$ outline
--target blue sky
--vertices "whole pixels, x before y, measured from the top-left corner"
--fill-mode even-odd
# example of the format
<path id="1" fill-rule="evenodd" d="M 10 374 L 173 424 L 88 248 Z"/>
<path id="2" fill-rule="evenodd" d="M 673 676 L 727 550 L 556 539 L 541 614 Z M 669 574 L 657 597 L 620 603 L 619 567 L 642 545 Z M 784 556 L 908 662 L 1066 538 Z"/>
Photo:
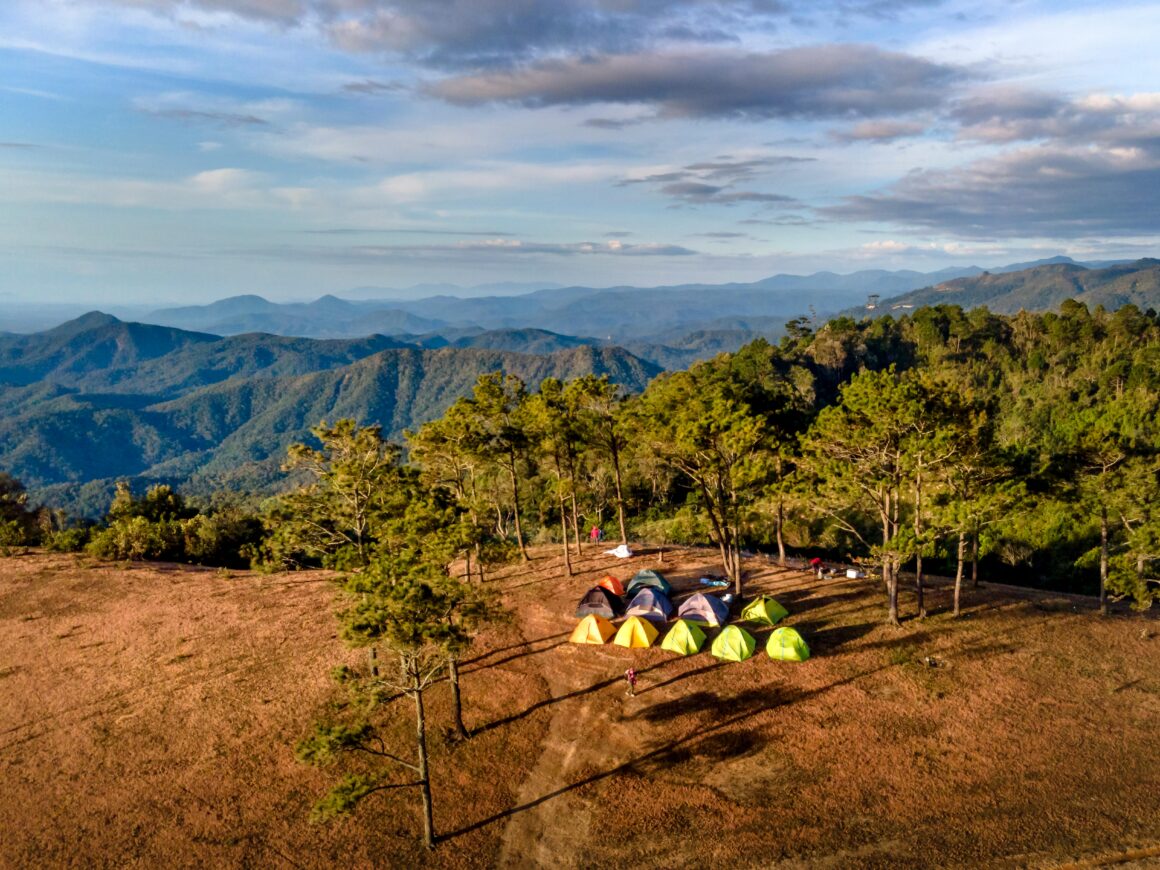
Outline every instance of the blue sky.
<path id="1" fill-rule="evenodd" d="M 551 282 L 602 285 L 755 280 L 777 272 L 994 265 L 1063 253 L 1088 260 L 1155 255 L 1160 171 L 1160 55 L 1160 4 L 921 0 L 379 0 L 5 0 L 0 12 L 0 300 L 111 303 L 198 302 L 246 292 L 294 300 L 362 286 L 405 287 L 419 283 Z"/>

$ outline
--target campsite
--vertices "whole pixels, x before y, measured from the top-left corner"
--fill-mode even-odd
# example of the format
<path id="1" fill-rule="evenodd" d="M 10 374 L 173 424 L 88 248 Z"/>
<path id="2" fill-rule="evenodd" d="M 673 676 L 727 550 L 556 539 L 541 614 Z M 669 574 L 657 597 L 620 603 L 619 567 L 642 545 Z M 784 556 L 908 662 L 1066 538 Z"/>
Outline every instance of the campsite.
<path id="1" fill-rule="evenodd" d="M 578 600 L 608 574 L 625 584 L 638 570 L 656 570 L 671 583 L 675 608 L 700 590 L 697 579 L 719 563 L 708 549 L 644 550 L 622 561 L 588 548 L 567 578 L 556 548 L 534 548 L 531 563 L 506 566 L 490 578 L 515 617 L 484 632 L 463 661 L 464 714 L 473 737 L 460 744 L 443 738 L 448 702 L 445 682 L 428 690 L 438 849 L 428 853 L 416 838 L 415 795 L 406 789 L 377 796 L 340 821 L 310 823 L 310 808 L 334 777 L 294 760 L 294 745 L 336 691 L 327 674 L 337 665 L 366 660 L 336 637 L 333 575 L 319 570 L 264 575 L 157 563 L 108 563 L 78 555 L 33 553 L 0 560 L 0 768 L 0 866 L 437 867 L 736 866 L 834 867 L 1143 865 L 1160 860 L 1160 674 L 1160 620 L 1122 608 L 1100 619 L 1092 599 L 985 584 L 966 593 L 963 618 L 949 619 L 950 590 L 939 583 L 927 589 L 928 618 L 913 619 L 913 598 L 902 592 L 902 627 L 883 624 L 881 582 L 784 568 L 764 556 L 745 559 L 747 597 L 770 596 L 788 612 L 773 625 L 736 621 L 756 640 L 756 655 L 738 662 L 663 649 L 677 612 L 648 649 L 570 642 Z M 806 661 L 776 661 L 765 653 L 770 634 L 784 627 L 798 631 L 811 652 Z M 395 717 L 401 743 L 412 726 L 403 706 Z M 636 697 L 626 697 L 624 670 L 639 674 Z M 711 639 L 724 629 L 688 622 Z"/>

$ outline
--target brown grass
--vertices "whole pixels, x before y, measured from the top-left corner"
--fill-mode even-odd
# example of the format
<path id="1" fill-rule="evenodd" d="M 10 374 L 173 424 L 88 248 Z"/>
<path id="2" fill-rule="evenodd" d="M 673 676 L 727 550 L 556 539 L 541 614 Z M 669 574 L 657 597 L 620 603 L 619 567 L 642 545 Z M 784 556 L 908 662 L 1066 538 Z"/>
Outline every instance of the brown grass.
<path id="1" fill-rule="evenodd" d="M 881 590 L 872 581 L 820 581 L 755 558 L 748 563 L 749 589 L 772 593 L 785 605 L 815 654 L 806 664 L 773 663 L 762 652 L 744 664 L 721 664 L 706 653 L 683 660 L 661 651 L 567 645 L 575 601 L 598 576 L 657 565 L 650 554 L 623 563 L 592 553 L 578 565 L 585 573 L 566 580 L 556 552 L 540 551 L 529 567 L 511 567 L 494 580 L 518 615 L 514 623 L 483 638 L 464 668 L 465 715 L 476 735 L 464 745 L 433 739 L 437 828 L 444 840 L 430 856 L 417 846 L 416 796 L 406 791 L 377 796 L 341 823 L 309 824 L 309 807 L 335 777 L 295 762 L 292 748 L 333 693 L 329 669 L 358 659 L 335 638 L 334 587 L 323 572 L 266 576 L 163 565 L 112 565 L 40 553 L 0 561 L 0 866 L 505 866 L 703 866 L 725 862 L 740 867 L 1059 866 L 1160 860 L 1160 623 L 1124 613 L 1100 620 L 1086 601 L 993 587 L 970 593 L 965 617 L 951 620 L 945 588 L 930 594 L 931 617 L 894 630 L 884 625 Z M 709 552 L 677 551 L 660 568 L 683 591 L 714 563 Z M 436 728 L 447 721 L 447 688 L 440 684 L 429 693 Z M 625 698 L 622 673 L 631 663 L 641 675 L 637 698 Z M 392 709 L 405 751 L 410 708 L 402 699 Z"/>

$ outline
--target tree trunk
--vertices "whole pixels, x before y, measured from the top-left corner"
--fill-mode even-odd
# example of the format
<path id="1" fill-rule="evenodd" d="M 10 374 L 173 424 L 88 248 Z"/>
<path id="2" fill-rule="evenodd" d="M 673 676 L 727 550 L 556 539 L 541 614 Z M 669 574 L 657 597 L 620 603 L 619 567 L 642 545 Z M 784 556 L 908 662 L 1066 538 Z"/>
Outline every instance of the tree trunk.
<path id="1" fill-rule="evenodd" d="M 559 495 L 559 501 L 563 551 L 566 573 L 569 577 L 573 576 L 573 571 L 571 559 L 571 554 L 566 517 L 566 511 L 562 490 Z"/>
<path id="2" fill-rule="evenodd" d="M 898 601 L 898 592 L 897 573 L 894 558 L 888 557 L 883 562 L 887 567 L 888 577 L 887 581 L 888 597 L 888 624 L 896 626 L 900 625 Z"/>
<path id="3" fill-rule="evenodd" d="M 573 478 L 572 485 L 572 491 L 570 496 L 571 502 L 571 518 L 572 528 L 576 552 L 578 558 L 582 556 L 581 539 L 579 530 L 578 517 L 577 501 L 575 493 L 575 481 Z"/>
<path id="4" fill-rule="evenodd" d="M 1106 616 L 1108 612 L 1107 587 L 1108 569 L 1108 540 L 1109 534 L 1107 512 L 1107 507 L 1101 504 L 1100 541 L 1099 582 L 1099 611 L 1102 616 Z"/>
<path id="5" fill-rule="evenodd" d="M 624 507 L 622 493 L 622 481 L 617 448 L 614 440 L 612 440 L 610 453 L 613 460 L 615 488 L 620 536 L 620 542 L 627 546 L 627 538 Z"/>
<path id="6" fill-rule="evenodd" d="M 925 610 L 923 580 L 923 562 L 921 537 L 922 533 L 922 480 L 921 471 L 916 475 L 915 494 L 915 509 L 914 524 L 916 553 L 915 566 L 916 575 L 915 579 L 916 601 L 918 613 L 918 618 L 922 619 L 927 615 Z"/>
<path id="7" fill-rule="evenodd" d="M 892 502 L 892 495 L 889 491 L 884 494 L 884 509 L 882 513 L 883 527 L 883 550 L 882 561 L 883 579 L 885 584 L 888 601 L 888 624 L 896 626 L 900 624 L 899 620 L 897 579 L 895 559 L 889 551 L 890 545 L 894 539 L 891 532 L 895 529 L 894 516 L 891 511 L 892 506 L 897 507 Z"/>
<path id="8" fill-rule="evenodd" d="M 979 584 L 978 563 L 978 551 L 979 547 L 978 536 L 978 529 L 975 529 L 971 541 L 971 568 L 972 588 L 977 589 Z"/>
<path id="9" fill-rule="evenodd" d="M 734 574 L 730 563 L 728 533 L 724 524 L 716 509 L 718 504 L 714 501 L 708 488 L 702 483 L 701 487 L 706 501 L 706 512 L 712 525 L 718 543 L 724 571 L 735 583 L 739 589 L 740 583 L 740 578 Z"/>
<path id="10" fill-rule="evenodd" d="M 422 693 L 421 689 L 411 691 L 415 703 L 416 719 L 416 735 L 418 755 L 418 769 L 419 783 L 422 799 L 424 844 L 429 849 L 433 849 L 435 845 L 435 835 L 433 821 L 433 811 L 428 762 L 425 723 L 425 714 Z"/>
<path id="11" fill-rule="evenodd" d="M 779 566 L 785 567 L 786 563 L 786 551 L 783 533 L 784 515 L 784 500 L 779 496 L 777 504 L 776 523 L 776 540 L 778 551 Z"/>
<path id="12" fill-rule="evenodd" d="M 520 515 L 518 485 L 514 458 L 513 456 L 511 466 L 509 469 L 513 499 L 514 509 L 514 524 L 516 537 L 522 560 L 526 562 L 531 558 L 527 552 L 523 536 Z"/>
<path id="13" fill-rule="evenodd" d="M 469 583 L 472 578 L 472 571 L 471 550 L 469 548 L 465 550 L 465 578 Z"/>
<path id="14" fill-rule="evenodd" d="M 482 554 L 482 547 L 478 540 L 475 544 L 476 558 L 476 563 L 479 575 L 479 580 L 481 584 L 485 582 L 484 568 Z"/>
<path id="15" fill-rule="evenodd" d="M 471 736 L 463 723 L 460 678 L 458 667 L 458 659 L 454 656 L 450 656 L 448 660 L 448 675 L 451 688 L 453 721 L 456 736 L 463 741 Z"/>
<path id="16" fill-rule="evenodd" d="M 954 592 L 953 615 L 956 617 L 960 615 L 961 592 L 966 550 L 966 539 L 964 530 L 960 530 L 958 538 L 957 555 L 957 562 Z"/>

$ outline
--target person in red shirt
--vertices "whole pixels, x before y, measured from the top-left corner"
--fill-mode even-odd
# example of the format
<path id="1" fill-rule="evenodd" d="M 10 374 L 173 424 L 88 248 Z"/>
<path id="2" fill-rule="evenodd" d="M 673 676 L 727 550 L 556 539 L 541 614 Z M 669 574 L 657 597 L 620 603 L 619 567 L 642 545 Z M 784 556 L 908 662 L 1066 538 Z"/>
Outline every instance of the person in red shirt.
<path id="1" fill-rule="evenodd" d="M 626 670 L 624 675 L 628 686 L 626 693 L 627 697 L 634 697 L 637 679 L 637 675 L 634 668 L 631 667 Z"/>

